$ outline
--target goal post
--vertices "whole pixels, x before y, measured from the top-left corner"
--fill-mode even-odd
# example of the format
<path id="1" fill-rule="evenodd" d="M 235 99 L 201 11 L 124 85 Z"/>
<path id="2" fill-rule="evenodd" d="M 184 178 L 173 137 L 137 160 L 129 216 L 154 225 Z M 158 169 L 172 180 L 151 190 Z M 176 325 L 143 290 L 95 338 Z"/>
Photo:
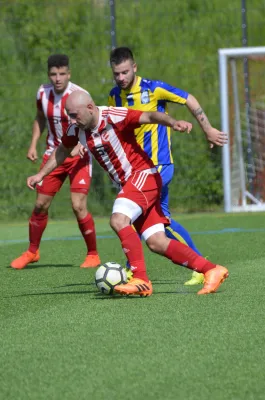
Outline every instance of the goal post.
<path id="1" fill-rule="evenodd" d="M 265 47 L 243 47 L 241 48 L 231 48 L 219 49 L 219 72 L 220 94 L 221 122 L 222 131 L 228 133 L 229 143 L 222 150 L 223 183 L 224 193 L 224 212 L 257 211 L 265 211 L 265 88 L 263 81 L 265 74 Z M 249 87 L 245 87 L 245 71 L 243 67 L 244 59 L 250 65 L 249 72 Z"/>

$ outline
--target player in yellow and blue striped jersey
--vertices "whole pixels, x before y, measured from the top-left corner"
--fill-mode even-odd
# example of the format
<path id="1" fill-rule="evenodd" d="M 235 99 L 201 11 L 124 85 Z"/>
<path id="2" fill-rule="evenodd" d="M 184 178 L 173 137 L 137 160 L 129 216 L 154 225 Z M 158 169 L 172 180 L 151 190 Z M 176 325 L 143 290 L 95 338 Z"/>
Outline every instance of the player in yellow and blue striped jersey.
<path id="1" fill-rule="evenodd" d="M 210 146 L 216 145 L 221 146 L 226 143 L 227 138 L 225 134 L 212 127 L 206 115 L 195 97 L 185 91 L 170 85 L 162 81 L 144 79 L 136 75 L 137 67 L 131 50 L 127 47 L 119 47 L 111 51 L 110 58 L 110 62 L 113 73 L 114 79 L 117 85 L 110 91 L 109 98 L 109 105 L 119 107 L 119 106 L 144 111 L 154 111 L 167 112 L 167 104 L 168 102 L 186 105 L 199 123 L 206 136 L 206 139 L 210 142 Z M 152 160 L 161 175 L 163 184 L 161 203 L 164 214 L 170 219 L 171 223 L 166 229 L 166 235 L 171 238 L 178 240 L 186 244 L 199 254 L 201 254 L 194 244 L 190 235 L 184 227 L 170 217 L 168 186 L 173 177 L 174 167 L 171 149 L 171 139 L 170 128 L 160 125 L 143 125 L 135 131 L 137 141 Z M 203 282 L 203 275 L 194 272 L 191 279 L 185 284 L 197 284 Z"/>

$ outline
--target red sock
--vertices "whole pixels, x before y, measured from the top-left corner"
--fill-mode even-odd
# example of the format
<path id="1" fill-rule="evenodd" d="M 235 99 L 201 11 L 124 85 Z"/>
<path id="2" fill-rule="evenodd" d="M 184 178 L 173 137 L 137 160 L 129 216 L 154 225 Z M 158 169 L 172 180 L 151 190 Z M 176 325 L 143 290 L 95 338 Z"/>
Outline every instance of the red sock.
<path id="1" fill-rule="evenodd" d="M 34 210 L 29 220 L 29 238 L 30 244 L 28 250 L 33 253 L 36 253 L 40 245 L 40 242 L 44 231 L 47 225 L 48 219 L 48 214 L 46 213 L 36 213 Z"/>
<path id="2" fill-rule="evenodd" d="M 133 228 L 131 226 L 127 226 L 119 231 L 118 235 L 120 239 L 123 250 L 133 271 L 134 278 L 138 278 L 143 280 L 147 282 L 149 281 L 147 274 L 146 269 L 143 250 L 140 238 Z"/>
<path id="3" fill-rule="evenodd" d="M 89 212 L 86 217 L 81 220 L 78 221 L 79 228 L 82 234 L 86 244 L 87 248 L 87 255 L 97 255 L 96 237 L 94 220 L 93 220 L 92 216 Z"/>
<path id="4" fill-rule="evenodd" d="M 165 254 L 166 257 L 170 259 L 173 263 L 181 265 L 200 273 L 205 273 L 211 269 L 215 268 L 217 266 L 203 257 L 194 252 L 192 249 L 182 243 L 175 240 L 171 240 Z"/>

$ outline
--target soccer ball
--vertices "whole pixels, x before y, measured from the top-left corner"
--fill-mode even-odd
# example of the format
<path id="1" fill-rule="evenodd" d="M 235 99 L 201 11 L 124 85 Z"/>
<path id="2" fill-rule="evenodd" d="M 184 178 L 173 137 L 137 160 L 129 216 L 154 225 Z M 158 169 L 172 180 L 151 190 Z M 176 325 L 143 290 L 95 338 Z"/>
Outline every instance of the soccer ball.
<path id="1" fill-rule="evenodd" d="M 113 294 L 114 290 L 114 286 L 127 282 L 127 275 L 125 269 L 121 265 L 114 262 L 107 262 L 107 263 L 100 265 L 97 270 L 95 276 L 95 282 L 97 287 L 102 293 L 107 294 Z"/>

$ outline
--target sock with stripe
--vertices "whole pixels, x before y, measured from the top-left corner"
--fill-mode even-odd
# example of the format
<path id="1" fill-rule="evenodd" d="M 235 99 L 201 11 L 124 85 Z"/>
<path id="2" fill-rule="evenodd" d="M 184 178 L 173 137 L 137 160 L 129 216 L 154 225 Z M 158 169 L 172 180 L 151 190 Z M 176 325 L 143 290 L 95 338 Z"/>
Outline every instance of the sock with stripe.
<path id="1" fill-rule="evenodd" d="M 176 221 L 172 219 L 171 218 L 171 223 L 170 225 L 166 227 L 165 232 L 167 237 L 171 239 L 173 239 L 185 244 L 192 249 L 199 255 L 202 255 L 198 249 L 196 247 L 190 235 L 186 229 Z"/>
<path id="2" fill-rule="evenodd" d="M 86 217 L 81 220 L 78 220 L 78 222 L 79 228 L 85 241 L 87 248 L 87 255 L 97 255 L 96 237 L 95 226 L 94 221 L 92 216 L 89 212 Z"/>
<path id="3" fill-rule="evenodd" d="M 192 270 L 196 271 L 200 273 L 205 273 L 211 269 L 215 268 L 217 266 L 208 260 L 201 256 L 197 254 L 190 248 L 182 243 L 175 240 L 171 240 L 165 254 L 165 256 L 173 262 L 173 263 L 181 265 Z"/>
<path id="4" fill-rule="evenodd" d="M 40 245 L 41 239 L 48 222 L 48 214 L 46 213 L 36 213 L 34 210 L 29 220 L 29 238 L 30 244 L 28 250 L 33 253 L 36 253 Z"/>
<path id="5" fill-rule="evenodd" d="M 133 277 L 141 279 L 147 282 L 149 281 L 146 270 L 143 249 L 140 238 L 136 232 L 130 225 L 120 230 L 118 233 L 117 233 L 120 239 L 123 250 L 131 267 L 133 273 Z"/>

